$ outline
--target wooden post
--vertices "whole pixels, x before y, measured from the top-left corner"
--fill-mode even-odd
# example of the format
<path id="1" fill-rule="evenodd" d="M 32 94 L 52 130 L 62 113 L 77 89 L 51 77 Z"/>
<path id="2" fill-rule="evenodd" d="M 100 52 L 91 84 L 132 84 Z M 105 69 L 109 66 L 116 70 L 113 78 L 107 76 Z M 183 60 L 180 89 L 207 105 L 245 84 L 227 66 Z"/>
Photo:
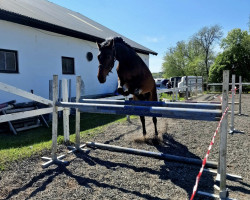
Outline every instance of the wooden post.
<path id="1" fill-rule="evenodd" d="M 67 153 L 72 153 L 76 151 L 82 151 L 86 153 L 90 152 L 89 151 L 88 149 L 81 149 L 87 144 L 80 145 L 80 113 L 79 108 L 76 108 L 75 121 L 75 147 L 71 146 L 69 146 L 67 147 L 71 150 Z M 81 96 L 81 89 L 82 83 L 81 76 L 77 76 L 76 79 L 76 102 L 72 104 L 76 104 L 79 103 Z"/>
<path id="2" fill-rule="evenodd" d="M 80 113 L 78 108 L 76 108 L 76 117 L 75 122 L 76 120 L 75 129 L 76 131 L 75 144 L 76 142 L 75 146 L 78 151 L 80 148 Z M 76 103 L 78 103 L 80 99 L 81 93 L 81 76 L 77 76 L 76 79 Z"/>
<path id="3" fill-rule="evenodd" d="M 239 76 L 239 115 L 241 115 L 241 102 L 242 88 L 242 76 Z"/>
<path id="4" fill-rule="evenodd" d="M 231 122 L 230 129 L 230 133 L 233 133 L 234 131 L 234 102 L 235 96 L 234 98 L 235 94 L 234 96 L 235 92 L 235 76 L 233 73 L 232 78 L 232 86 L 231 91 L 232 97 L 231 112 Z"/>
<path id="5" fill-rule="evenodd" d="M 186 100 L 188 100 L 188 76 L 186 76 Z"/>
<path id="6" fill-rule="evenodd" d="M 69 131 L 69 119 L 70 109 L 68 108 L 64 108 L 63 111 L 63 121 L 64 137 L 64 142 L 68 143 L 70 141 L 69 134 L 70 136 Z M 63 102 L 68 102 L 68 86 L 67 79 L 63 79 L 62 82 L 62 92 Z"/>
<path id="7" fill-rule="evenodd" d="M 53 161 L 57 160 L 57 154 L 56 156 L 57 146 L 57 140 L 58 122 L 58 106 L 57 108 L 56 103 L 58 99 L 58 77 L 57 75 L 53 75 L 53 106 L 52 123 L 52 155 L 52 159 Z"/>
<path id="8" fill-rule="evenodd" d="M 57 142 L 58 124 L 58 110 L 61 110 L 56 104 L 58 100 L 58 77 L 57 75 L 53 75 L 53 106 L 52 125 L 52 154 L 51 158 L 47 157 L 42 157 L 43 160 L 48 161 L 42 164 L 43 169 L 44 168 L 47 167 L 52 164 L 56 163 L 57 164 L 66 164 L 69 162 L 61 160 L 62 159 L 66 156 L 64 155 L 62 155 L 57 157 Z"/>
<path id="9" fill-rule="evenodd" d="M 227 142 L 228 116 L 227 113 L 222 121 L 220 131 L 220 140 L 219 159 L 219 165 L 220 185 L 220 198 L 222 199 L 226 199 L 227 195 L 226 182 L 226 162 L 227 146 Z M 229 70 L 225 70 L 224 72 L 223 70 L 223 95 L 222 108 L 222 112 L 223 114 L 228 106 L 228 98 L 229 78 Z"/>

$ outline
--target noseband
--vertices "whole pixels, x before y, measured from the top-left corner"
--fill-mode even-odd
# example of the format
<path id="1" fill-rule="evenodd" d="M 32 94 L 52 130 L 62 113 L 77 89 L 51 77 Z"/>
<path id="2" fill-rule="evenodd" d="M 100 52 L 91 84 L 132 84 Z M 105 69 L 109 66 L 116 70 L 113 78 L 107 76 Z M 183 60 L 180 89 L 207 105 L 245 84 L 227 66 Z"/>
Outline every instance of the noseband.
<path id="1" fill-rule="evenodd" d="M 109 74 L 110 72 L 113 73 L 112 70 L 114 66 L 116 59 L 116 51 L 114 42 L 116 41 L 113 41 L 112 53 L 113 59 L 113 64 L 109 67 L 108 71 L 109 69 Z"/>

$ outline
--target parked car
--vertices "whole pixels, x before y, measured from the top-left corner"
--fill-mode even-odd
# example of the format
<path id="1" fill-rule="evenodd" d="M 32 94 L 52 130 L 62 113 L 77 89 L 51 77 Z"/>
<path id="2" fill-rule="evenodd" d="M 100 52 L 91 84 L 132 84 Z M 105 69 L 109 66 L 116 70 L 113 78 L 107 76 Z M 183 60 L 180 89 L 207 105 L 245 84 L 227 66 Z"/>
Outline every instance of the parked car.
<path id="1" fill-rule="evenodd" d="M 159 87 L 164 87 L 162 88 L 167 87 L 167 82 L 168 84 L 169 79 L 163 79 L 161 82 L 161 86 Z"/>
<path id="2" fill-rule="evenodd" d="M 178 83 L 181 81 L 182 77 L 171 77 L 170 79 L 172 87 L 174 87 L 174 79 L 176 79 L 176 82 L 175 87 L 178 87 Z"/>
<path id="3" fill-rule="evenodd" d="M 161 81 L 164 79 L 162 78 L 156 78 L 155 80 L 154 78 L 156 85 L 156 87 L 161 87 Z"/>

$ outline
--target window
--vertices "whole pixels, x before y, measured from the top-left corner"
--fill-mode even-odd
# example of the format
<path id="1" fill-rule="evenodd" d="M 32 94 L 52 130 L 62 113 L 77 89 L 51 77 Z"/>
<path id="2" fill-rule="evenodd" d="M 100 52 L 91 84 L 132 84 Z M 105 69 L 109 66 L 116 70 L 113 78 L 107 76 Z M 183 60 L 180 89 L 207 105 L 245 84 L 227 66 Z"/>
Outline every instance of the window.
<path id="1" fill-rule="evenodd" d="M 17 56 L 17 51 L 7 50 L 0 49 L 0 73 L 18 73 L 18 69 Z"/>
<path id="2" fill-rule="evenodd" d="M 90 52 L 89 51 L 86 55 L 86 57 L 89 62 L 92 61 L 93 57 L 93 54 Z"/>
<path id="3" fill-rule="evenodd" d="M 74 58 L 66 57 L 62 57 L 62 73 L 65 74 L 73 74 L 75 73 L 74 66 Z"/>

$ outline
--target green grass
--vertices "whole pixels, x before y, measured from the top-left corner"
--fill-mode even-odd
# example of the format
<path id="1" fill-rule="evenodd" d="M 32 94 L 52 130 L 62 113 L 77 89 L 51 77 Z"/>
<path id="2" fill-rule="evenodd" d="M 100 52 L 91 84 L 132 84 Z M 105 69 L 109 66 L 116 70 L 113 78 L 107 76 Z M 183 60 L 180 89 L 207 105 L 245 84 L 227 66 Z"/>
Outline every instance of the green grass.
<path id="1" fill-rule="evenodd" d="M 51 137 L 52 129 L 50 124 L 50 128 L 42 127 L 23 132 L 19 132 L 18 135 L 13 135 L 12 133 L 4 134 L 0 134 L 0 170 L 6 169 L 12 162 L 29 157 L 35 154 L 41 154 L 42 149 L 50 149 L 52 144 L 51 140 L 52 136 Z M 119 121 L 124 121 L 126 120 L 125 116 L 115 115 L 100 114 L 96 114 L 82 113 L 80 122 L 81 132 L 81 138 L 87 139 L 94 135 L 98 133 L 108 124 Z M 73 142 L 75 141 L 75 118 L 71 116 L 70 119 L 70 141 Z M 62 119 L 59 119 L 58 132 L 58 143 L 61 144 L 63 143 L 63 126 Z"/>
<path id="2" fill-rule="evenodd" d="M 160 95 L 160 99 L 164 99 L 163 98 L 165 99 L 172 100 L 172 95 L 173 94 L 169 95 L 165 93 L 161 93 Z M 184 97 L 180 97 L 179 94 L 177 97 L 178 101 L 185 101 L 185 98 Z M 174 97 L 174 100 L 176 100 L 176 97 Z"/>

